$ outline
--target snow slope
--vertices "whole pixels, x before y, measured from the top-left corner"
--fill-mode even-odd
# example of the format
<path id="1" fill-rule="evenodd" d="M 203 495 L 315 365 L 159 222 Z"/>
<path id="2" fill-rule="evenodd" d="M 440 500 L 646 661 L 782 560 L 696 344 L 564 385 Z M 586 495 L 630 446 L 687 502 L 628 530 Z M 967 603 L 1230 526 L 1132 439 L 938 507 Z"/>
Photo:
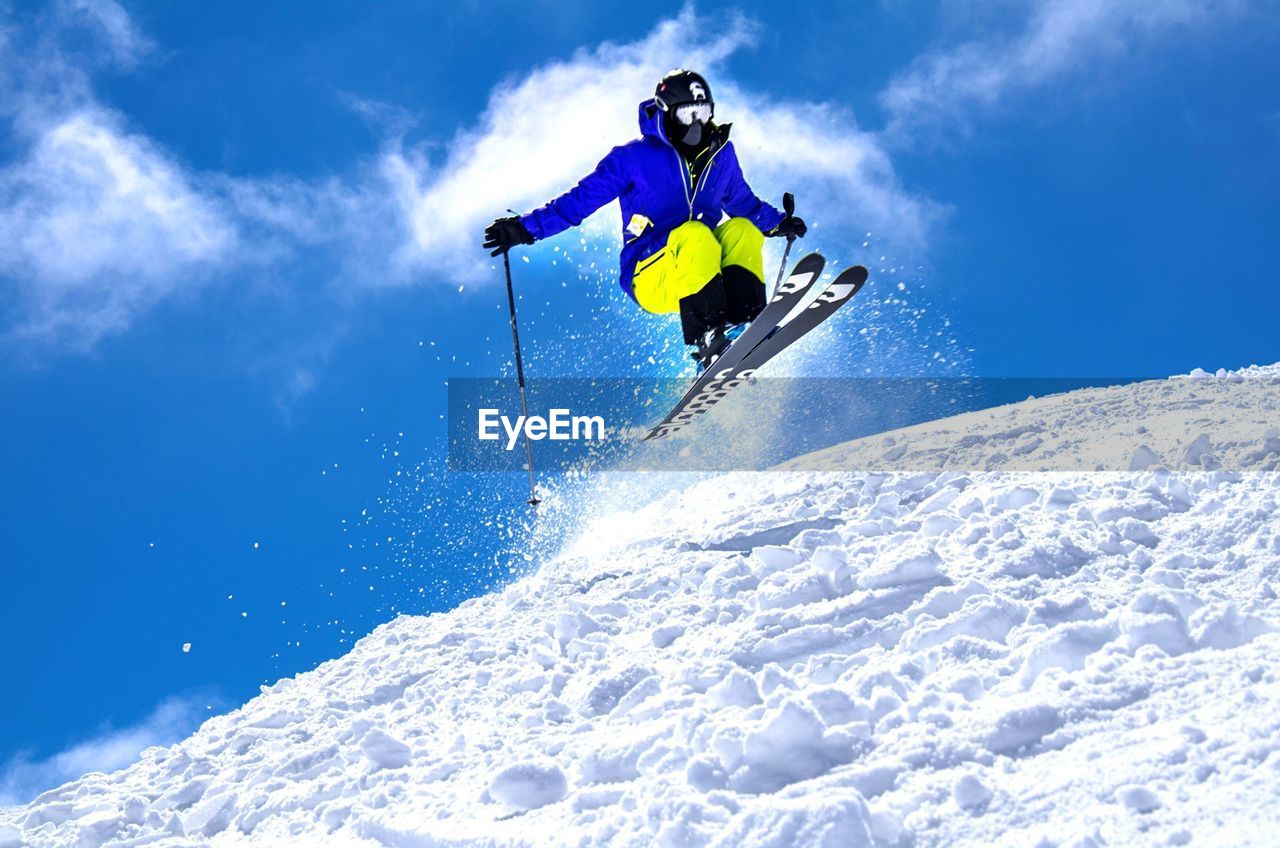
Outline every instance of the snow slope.
<path id="1" fill-rule="evenodd" d="M 1089 442 L 1090 417 L 1068 413 L 1081 398 L 1067 395 L 1000 409 L 994 437 L 963 440 L 972 428 L 942 421 L 892 435 L 922 460 L 960 457 L 967 469 L 907 473 L 797 471 L 710 479 L 633 512 L 596 518 L 567 550 L 510 588 L 433 617 L 402 617 L 374 631 L 346 656 L 276 686 L 172 748 L 148 750 L 138 764 L 112 775 L 91 775 L 0 814 L 0 846 L 197 845 L 471 846 L 607 844 L 633 846 L 1275 845 L 1280 839 L 1280 525 L 1276 433 L 1231 403 L 1197 407 L 1195 432 L 1229 445 L 1243 471 L 1218 468 L 1173 436 L 1158 449 L 1191 465 L 1113 473 L 1002 471 L 1008 438 Z M 1106 390 L 1123 414 L 1154 420 L 1165 414 L 1159 382 Z M 883 457 L 886 437 L 876 436 L 805 460 L 845 468 L 858 456 Z M 1245 377 L 1280 377 L 1274 367 Z"/>

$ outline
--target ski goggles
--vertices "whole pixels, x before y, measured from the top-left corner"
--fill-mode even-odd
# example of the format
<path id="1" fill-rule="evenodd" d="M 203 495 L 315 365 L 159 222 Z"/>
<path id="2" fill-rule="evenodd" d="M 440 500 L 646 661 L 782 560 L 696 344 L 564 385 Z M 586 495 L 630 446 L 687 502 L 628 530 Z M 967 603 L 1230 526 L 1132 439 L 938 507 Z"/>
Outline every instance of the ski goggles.
<path id="1" fill-rule="evenodd" d="M 677 121 L 686 126 L 692 125 L 695 121 L 706 124 L 713 115 L 713 103 L 708 100 L 694 103 L 677 106 L 674 111 Z"/>

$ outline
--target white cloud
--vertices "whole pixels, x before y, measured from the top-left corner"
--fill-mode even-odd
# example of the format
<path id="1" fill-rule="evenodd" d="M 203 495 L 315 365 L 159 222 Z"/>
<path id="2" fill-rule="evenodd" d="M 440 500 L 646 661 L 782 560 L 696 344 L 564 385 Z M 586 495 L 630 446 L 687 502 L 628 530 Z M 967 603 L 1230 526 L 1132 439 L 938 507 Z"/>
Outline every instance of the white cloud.
<path id="1" fill-rule="evenodd" d="M 888 148 L 1005 103 L 1160 33 L 1184 30 L 1240 3 L 1184 0 L 1113 3 L 1102 0 L 1035 0 L 1018 35 L 970 40 L 923 55 L 891 82 L 881 97 L 891 121 L 884 132 L 868 132 L 838 105 L 769 98 L 736 82 L 728 61 L 754 44 L 754 28 L 743 18 L 701 19 L 689 8 L 631 44 L 601 44 L 497 85 L 475 121 L 443 146 L 394 138 L 369 162 L 336 164 L 334 177 L 309 181 L 284 175 L 254 180 L 192 169 L 95 100 L 87 72 L 59 48 L 60 33 L 72 25 L 90 30 L 119 66 L 132 65 L 154 48 L 114 0 L 62 0 L 35 35 L 0 28 L 0 113 L 8 117 L 19 156 L 0 171 L 0 300 L 9 339 L 83 348 L 126 327 L 150 307 L 245 270 L 303 262 L 335 275 L 330 294 L 348 298 L 371 286 L 495 280 L 479 241 L 484 225 L 510 207 L 524 212 L 563 191 L 591 169 L 611 146 L 636 136 L 636 107 L 663 72 L 678 65 L 696 67 L 710 76 L 722 120 L 732 121 L 744 169 L 757 192 L 776 203 L 784 189 L 796 192 L 800 214 L 817 224 L 812 240 L 834 255 L 860 245 L 863 231 L 874 230 L 879 245 L 912 249 L 923 245 L 941 208 L 900 186 Z M 408 132 L 414 119 L 394 107 L 344 95 L 348 104 L 389 132 Z M 591 232 L 616 239 L 615 205 L 590 221 Z"/>
<path id="2" fill-rule="evenodd" d="M 891 119 L 886 132 L 869 132 L 836 105 L 766 98 L 733 80 L 728 61 L 754 44 L 754 29 L 741 17 L 709 22 L 688 9 L 636 42 L 588 48 L 498 85 L 475 121 L 441 148 L 393 139 L 372 162 L 347 167 L 328 180 L 244 179 L 192 170 L 93 100 L 86 77 L 55 50 L 56 38 L 35 39 L 43 53 L 27 65 L 10 113 L 26 152 L 0 172 L 0 274 L 17 282 L 6 297 L 18 337 L 83 347 L 127 327 L 138 313 L 242 267 L 311 258 L 340 269 L 343 290 L 385 284 L 492 279 L 489 260 L 477 245 L 484 224 L 510 207 L 524 212 L 570 187 L 612 146 L 636 135 L 636 104 L 650 95 L 655 79 L 672 66 L 695 66 L 711 77 L 722 119 L 731 120 L 745 170 L 757 191 L 775 202 L 783 190 L 796 191 L 801 213 L 819 225 L 814 234 L 830 252 L 856 247 L 864 230 L 875 230 L 880 242 L 914 249 L 924 243 L 940 208 L 900 186 L 886 146 L 941 123 L 949 125 L 1129 48 L 1143 36 L 1183 29 L 1235 4 L 1169 0 L 1117 4 L 1096 0 L 1038 0 L 1017 36 L 971 40 L 924 55 L 891 82 L 881 97 Z M 152 48 L 122 8 L 110 0 L 64 0 L 60 13 L 89 25 L 120 63 L 134 62 Z M 613 206 L 592 221 L 593 231 L 614 235 Z M 12 45 L 0 44 L 0 70 L 19 67 Z M 413 121 L 396 112 L 389 125 L 403 130 Z"/>
<path id="3" fill-rule="evenodd" d="M 128 128 L 128 119 L 96 102 L 87 70 L 78 63 L 104 51 L 115 65 L 131 66 L 152 48 L 124 10 L 111 0 L 63 0 L 23 29 L 0 20 L 0 115 L 9 118 L 9 143 L 18 153 L 0 169 L 0 287 L 5 319 L 0 338 L 11 343 L 88 349 L 105 336 L 125 330 L 139 313 L 168 298 L 196 289 L 237 263 L 248 247 L 238 233 L 243 225 L 224 197 L 223 178 L 205 178 L 189 170 L 153 140 Z M 91 33 L 88 49 L 67 52 L 61 45 L 75 29 Z"/>
<path id="4" fill-rule="evenodd" d="M 138 29 L 125 9 L 112 0 L 63 0 L 63 10 L 73 22 L 82 22 L 96 29 L 102 37 L 101 42 L 111 53 L 116 62 L 124 66 L 133 65 L 152 49 L 152 44 Z"/>
<path id="5" fill-rule="evenodd" d="M 26 150 L 0 172 L 0 275 L 16 283 L 7 294 L 10 338 L 84 349 L 130 325 L 137 315 L 166 299 L 191 292 L 236 270 L 309 258 L 336 270 L 339 297 L 368 286 L 492 279 L 487 256 L 479 246 L 482 227 L 509 207 L 525 211 L 566 190 L 613 146 L 637 135 L 636 109 L 663 72 L 679 65 L 697 67 L 710 75 L 725 119 L 732 120 L 743 163 L 758 191 L 776 202 L 784 188 L 798 193 L 801 214 L 832 228 L 878 229 L 912 244 L 921 242 L 934 208 L 901 190 L 876 136 L 860 130 L 850 115 L 828 106 L 771 101 L 738 87 L 725 69 L 728 58 L 753 44 L 753 29 L 741 16 L 711 23 L 688 9 L 633 44 L 601 44 L 497 86 L 474 126 L 461 130 L 442 151 L 393 139 L 373 162 L 349 166 L 342 176 L 308 181 L 282 176 L 251 180 L 192 170 L 94 99 L 87 75 L 58 49 L 58 27 L 88 25 L 120 64 L 132 63 L 152 48 L 121 7 L 109 0 L 63 0 L 55 29 L 25 40 L 26 57 L 0 43 L 0 71 L 11 69 L 18 88 L 10 103 L 15 137 Z M 348 97 L 364 114 L 400 130 L 412 125 L 407 116 Z M 595 231 L 616 239 L 615 226 L 609 211 L 593 220 Z"/>
<path id="6" fill-rule="evenodd" d="M 827 104 L 792 104 L 762 101 L 739 91 L 733 98 L 748 106 L 734 110 L 742 117 L 734 126 L 734 137 L 747 177 L 757 191 L 779 205 L 782 191 L 793 190 L 797 197 L 797 213 L 819 224 L 814 237 L 825 239 L 823 246 L 830 251 L 856 250 L 866 230 L 874 230 L 881 241 L 903 249 L 922 249 L 932 224 L 943 211 L 941 206 L 901 188 L 880 135 L 859 129 L 850 116 Z"/>
<path id="7" fill-rule="evenodd" d="M 956 127 L 964 130 L 973 114 L 1001 106 L 1059 77 L 1095 69 L 1101 60 L 1123 55 L 1154 36 L 1181 31 L 1233 14 L 1242 8 L 1244 0 L 1143 0 L 1134 3 L 1117 0 L 1037 0 L 1030 4 L 1025 27 L 1013 37 L 976 39 L 921 55 L 888 85 L 880 99 L 890 118 L 887 134 L 901 140 Z"/>
<path id="8" fill-rule="evenodd" d="M 123 132 L 116 117 L 102 109 L 87 107 L 63 116 L 40 131 L 25 157 L 0 171 L 0 274 L 15 279 L 23 317 L 14 331 L 22 337 L 88 347 L 106 334 L 126 328 L 133 314 L 197 283 L 234 252 L 237 242 L 236 225 L 220 202 L 195 187 L 190 176 L 145 137 Z"/>
<path id="9" fill-rule="evenodd" d="M 34 761 L 22 756 L 11 758 L 0 771 L 0 806 L 26 803 L 42 792 L 93 772 L 109 773 L 135 762 L 143 751 L 149 747 L 172 744 L 193 732 L 207 713 L 205 702 L 186 698 L 172 698 L 164 701 L 144 720 L 133 726 L 116 730 L 108 730 L 97 736 L 74 745 L 46 759 Z"/>
<path id="10" fill-rule="evenodd" d="M 475 127 L 458 135 L 438 164 L 421 151 L 390 150 L 383 159 L 382 174 L 394 192 L 408 238 L 397 258 L 402 271 L 437 265 L 452 269 L 452 279 L 491 275 L 487 257 L 476 248 L 482 227 L 509 207 L 523 212 L 560 194 L 596 165 L 611 146 L 638 136 L 637 107 L 665 71 L 678 66 L 694 67 L 709 76 L 721 118 L 732 121 L 744 168 L 757 191 L 777 203 L 784 188 L 797 192 L 800 214 L 858 228 L 886 229 L 901 241 L 919 243 L 934 209 L 900 189 L 876 136 L 860 130 L 850 115 L 828 106 L 765 100 L 733 83 L 725 68 L 727 58 L 753 43 L 752 28 L 740 17 L 712 24 L 687 9 L 678 18 L 661 23 L 647 37 L 630 44 L 605 44 L 537 69 L 496 89 Z M 604 214 L 613 226 L 616 207 L 611 205 Z"/>

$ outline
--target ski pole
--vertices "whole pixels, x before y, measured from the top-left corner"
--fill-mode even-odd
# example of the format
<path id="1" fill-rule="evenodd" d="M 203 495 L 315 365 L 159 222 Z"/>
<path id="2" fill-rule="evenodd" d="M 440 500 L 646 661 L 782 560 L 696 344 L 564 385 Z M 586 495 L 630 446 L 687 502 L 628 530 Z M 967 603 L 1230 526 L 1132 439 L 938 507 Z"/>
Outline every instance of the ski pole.
<path id="1" fill-rule="evenodd" d="M 782 259 L 778 276 L 775 284 L 774 293 L 776 294 L 781 284 L 785 270 L 788 257 L 795 238 L 794 234 L 788 234 L 787 238 L 787 242 Z M 795 208 L 794 195 L 789 192 L 785 192 L 783 196 L 783 206 L 786 216 L 789 217 L 793 215 Z"/>
<path id="2" fill-rule="evenodd" d="M 509 250 L 503 252 L 506 282 L 509 304 L 510 318 L 520 397 L 523 417 L 527 420 L 528 412 L 520 343 L 518 333 L 516 308 L 509 256 Z M 541 502 L 536 493 L 531 444 L 527 430 L 524 436 L 530 491 L 529 505 L 534 508 Z"/>

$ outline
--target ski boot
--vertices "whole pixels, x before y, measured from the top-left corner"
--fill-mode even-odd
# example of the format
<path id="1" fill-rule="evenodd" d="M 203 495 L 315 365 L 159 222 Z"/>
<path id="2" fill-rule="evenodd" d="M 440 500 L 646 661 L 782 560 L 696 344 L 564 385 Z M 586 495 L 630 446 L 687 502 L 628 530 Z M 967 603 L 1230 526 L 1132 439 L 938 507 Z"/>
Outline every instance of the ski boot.
<path id="1" fill-rule="evenodd" d="M 724 327 L 719 327 L 709 331 L 697 340 L 694 351 L 690 353 L 691 358 L 697 363 L 697 373 L 701 374 L 727 349 L 731 341 L 728 337 Z"/>

